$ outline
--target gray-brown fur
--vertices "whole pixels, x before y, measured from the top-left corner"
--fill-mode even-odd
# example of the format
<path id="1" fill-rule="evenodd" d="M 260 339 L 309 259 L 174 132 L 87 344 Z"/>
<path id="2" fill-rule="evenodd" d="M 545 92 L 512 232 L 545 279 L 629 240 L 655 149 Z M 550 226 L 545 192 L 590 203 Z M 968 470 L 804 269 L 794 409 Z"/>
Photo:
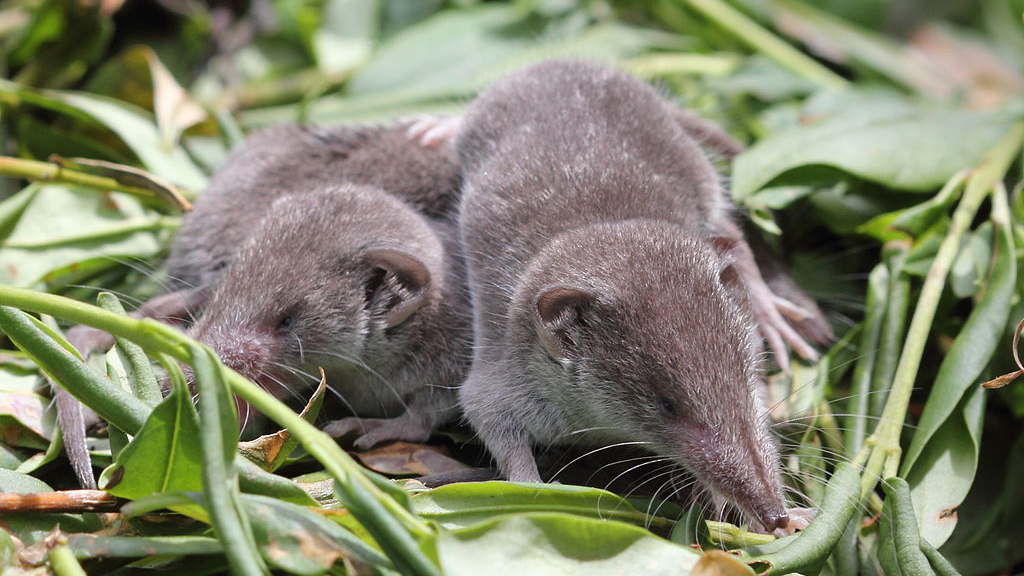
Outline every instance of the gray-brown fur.
<path id="1" fill-rule="evenodd" d="M 407 140 L 403 126 L 369 126 L 305 127 L 286 125 L 259 130 L 238 146 L 218 169 L 192 212 L 187 214 L 172 247 L 168 265 L 171 282 L 168 292 L 145 303 L 133 316 L 156 318 L 183 325 L 202 314 L 229 262 L 233 260 L 240 246 L 252 235 L 275 201 L 286 195 L 300 195 L 324 190 L 327 183 L 371 186 L 402 201 L 425 215 L 439 237 L 450 236 L 449 215 L 458 198 L 459 172 L 453 151 L 445 148 L 427 149 Z M 68 445 L 78 448 L 70 456 L 80 480 L 86 485 L 92 480 L 80 407 L 68 394 L 58 393 L 58 409 Z M 105 333 L 82 325 L 72 328 L 68 338 L 85 354 L 112 346 L 114 340 Z M 463 349 L 455 336 L 461 328 L 456 319 L 446 341 L 451 346 L 450 363 L 457 367 Z M 235 294 L 236 302 L 258 291 L 258 285 L 248 285 L 247 292 Z M 422 378 L 438 377 L 431 385 L 454 384 L 426 370 Z M 287 247 L 281 246 L 277 254 L 285 260 L 275 266 L 287 267 Z M 227 293 L 220 298 L 225 306 L 230 305 L 232 296 Z M 453 240 L 446 240 L 449 249 L 456 246 Z"/>
<path id="2" fill-rule="evenodd" d="M 253 225 L 261 219 L 272 202 L 283 195 L 319 189 L 322 184 L 343 182 L 377 187 L 399 198 L 429 218 L 444 219 L 452 210 L 458 198 L 459 175 L 454 156 L 448 149 L 428 149 L 409 142 L 401 126 L 366 126 L 310 127 L 283 125 L 257 131 L 233 151 L 216 173 L 192 212 L 186 217 L 173 245 L 168 262 L 169 274 L 176 287 L 209 287 L 240 244 L 252 233 Z"/>
<path id="3" fill-rule="evenodd" d="M 468 417 L 506 474 L 514 480 L 539 480 L 530 445 L 588 440 L 596 444 L 638 442 L 688 468 L 717 496 L 731 500 L 771 528 L 786 521 L 778 475 L 777 452 L 753 395 L 759 366 L 755 330 L 741 273 L 716 241 L 729 210 L 711 165 L 652 88 L 620 73 L 587 63 L 555 61 L 539 64 L 499 81 L 480 95 L 464 118 L 455 141 L 465 177 L 460 222 L 474 306 L 476 343 L 472 368 L 459 396 Z"/>
<path id="4" fill-rule="evenodd" d="M 228 364 L 282 398 L 294 392 L 298 382 L 308 382 L 319 366 L 325 368 L 328 384 L 362 421 L 349 420 L 334 429 L 363 431 L 359 445 L 368 446 L 385 439 L 425 440 L 436 425 L 452 417 L 456 411 L 455 386 L 461 381 L 468 363 L 468 318 L 460 267 L 449 224 L 429 221 L 400 200 L 373 186 L 322 186 L 320 191 L 294 194 L 277 199 L 227 266 L 203 313 L 191 331 L 194 337 L 211 345 Z M 395 310 L 405 310 L 399 319 L 388 316 Z"/>

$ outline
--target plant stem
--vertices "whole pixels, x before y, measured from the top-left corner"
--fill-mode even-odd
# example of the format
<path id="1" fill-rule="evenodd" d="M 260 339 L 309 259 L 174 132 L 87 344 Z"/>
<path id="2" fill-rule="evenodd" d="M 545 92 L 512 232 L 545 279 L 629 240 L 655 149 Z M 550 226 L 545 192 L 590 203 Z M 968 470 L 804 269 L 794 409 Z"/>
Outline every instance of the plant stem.
<path id="1" fill-rule="evenodd" d="M 849 82 L 785 42 L 722 0 L 684 0 L 688 5 L 730 32 L 738 39 L 767 56 L 786 68 L 825 88 L 836 90 L 847 89 Z"/>
<path id="2" fill-rule="evenodd" d="M 85 571 L 78 562 L 70 548 L 64 543 L 60 543 L 51 548 L 48 557 L 53 573 L 57 576 L 87 576 Z"/>
<path id="3" fill-rule="evenodd" d="M 134 186 L 120 182 L 115 178 L 97 175 L 71 169 L 55 163 L 4 156 L 0 156 L 0 176 L 71 185 L 106 191 L 116 191 L 136 196 L 152 201 L 165 202 L 156 192 L 150 189 Z"/>
<path id="4" fill-rule="evenodd" d="M 76 388 L 73 394 L 82 402 L 94 407 L 99 414 L 114 426 L 129 433 L 135 433 L 141 427 L 149 412 L 148 406 L 114 384 L 105 376 L 97 372 L 65 349 L 36 325 L 27 314 L 20 310 L 0 305 L 0 331 L 4 332 L 16 346 L 26 351 L 33 350 L 36 363 L 54 380 L 61 383 L 71 381 L 86 381 L 89 385 Z"/>
<path id="5" fill-rule="evenodd" d="M 993 149 L 988 152 L 970 176 L 963 197 L 953 214 L 948 232 L 942 242 L 925 279 L 908 331 L 902 354 L 894 374 L 889 396 L 874 433 L 866 440 L 864 448 L 857 458 L 858 463 L 866 461 L 862 482 L 862 494 L 866 495 L 873 490 L 882 475 L 887 478 L 897 475 L 901 451 L 899 440 L 916 377 L 948 273 L 959 250 L 962 239 L 972 222 L 981 204 L 993 187 L 1003 176 L 1019 150 L 1024 139 L 1024 123 L 1016 123 Z"/>

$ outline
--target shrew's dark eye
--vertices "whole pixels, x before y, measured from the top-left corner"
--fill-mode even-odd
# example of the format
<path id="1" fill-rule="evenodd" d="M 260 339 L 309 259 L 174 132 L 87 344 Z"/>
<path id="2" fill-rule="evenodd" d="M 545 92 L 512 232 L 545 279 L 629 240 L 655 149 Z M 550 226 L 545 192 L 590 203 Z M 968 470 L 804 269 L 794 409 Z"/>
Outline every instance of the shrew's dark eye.
<path id="1" fill-rule="evenodd" d="M 290 327 L 294 324 L 294 318 L 293 314 L 285 314 L 279 321 L 277 327 L 279 329 L 286 329 Z"/>
<path id="2" fill-rule="evenodd" d="M 660 410 L 664 413 L 668 415 L 676 415 L 676 409 L 674 404 L 670 400 L 660 395 L 657 399 L 657 403 Z"/>

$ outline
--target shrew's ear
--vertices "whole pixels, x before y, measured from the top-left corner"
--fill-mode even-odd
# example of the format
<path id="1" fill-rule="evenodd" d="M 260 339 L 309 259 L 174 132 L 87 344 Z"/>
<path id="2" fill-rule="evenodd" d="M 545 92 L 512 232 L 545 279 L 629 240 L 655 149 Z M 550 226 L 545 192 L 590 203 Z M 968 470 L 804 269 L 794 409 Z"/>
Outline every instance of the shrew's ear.
<path id="1" fill-rule="evenodd" d="M 427 303 L 431 274 L 424 264 L 416 257 L 406 252 L 390 249 L 374 249 L 366 251 L 366 260 L 371 268 L 365 288 L 366 304 L 371 311 L 382 313 L 388 328 L 401 324 L 423 305 Z"/>
<path id="2" fill-rule="evenodd" d="M 536 313 L 534 323 L 540 340 L 550 356 L 556 360 L 564 358 L 568 350 L 577 343 L 573 341 L 573 333 L 578 333 L 580 328 L 584 327 L 584 313 L 594 300 L 594 295 L 586 290 L 569 286 L 556 286 L 542 291 L 534 301 Z"/>

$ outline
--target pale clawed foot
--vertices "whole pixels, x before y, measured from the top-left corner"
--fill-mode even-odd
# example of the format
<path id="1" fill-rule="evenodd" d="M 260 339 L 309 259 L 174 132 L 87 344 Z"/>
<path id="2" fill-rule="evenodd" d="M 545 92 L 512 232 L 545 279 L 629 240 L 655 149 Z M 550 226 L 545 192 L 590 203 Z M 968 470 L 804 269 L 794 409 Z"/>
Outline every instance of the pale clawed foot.
<path id="1" fill-rule="evenodd" d="M 409 138 L 426 147 L 435 147 L 444 143 L 449 143 L 453 141 L 461 123 L 461 117 L 446 117 L 426 115 L 407 117 L 401 121 L 408 126 L 406 132 Z"/>
<path id="2" fill-rule="evenodd" d="M 787 345 L 802 358 L 813 362 L 819 358 L 819 354 L 794 328 L 786 318 L 801 319 L 810 318 L 812 313 L 785 299 L 775 295 L 765 287 L 761 289 L 751 289 L 750 293 L 753 312 L 760 331 L 771 349 L 779 367 L 788 372 L 789 360 Z"/>
<path id="3" fill-rule="evenodd" d="M 789 517 L 788 524 L 783 527 L 777 528 L 772 532 L 775 537 L 780 538 L 794 534 L 795 532 L 804 530 L 816 516 L 817 512 L 817 508 L 787 508 L 786 512 Z"/>
<path id="4" fill-rule="evenodd" d="M 359 433 L 359 437 L 352 443 L 357 450 L 367 450 L 378 444 L 388 441 L 395 441 L 422 442 L 428 440 L 432 432 L 432 427 L 420 419 L 403 416 L 396 418 L 387 419 L 381 418 L 365 418 L 349 417 L 331 422 L 324 428 L 324 432 L 333 437 L 338 438 L 353 432 Z"/>

